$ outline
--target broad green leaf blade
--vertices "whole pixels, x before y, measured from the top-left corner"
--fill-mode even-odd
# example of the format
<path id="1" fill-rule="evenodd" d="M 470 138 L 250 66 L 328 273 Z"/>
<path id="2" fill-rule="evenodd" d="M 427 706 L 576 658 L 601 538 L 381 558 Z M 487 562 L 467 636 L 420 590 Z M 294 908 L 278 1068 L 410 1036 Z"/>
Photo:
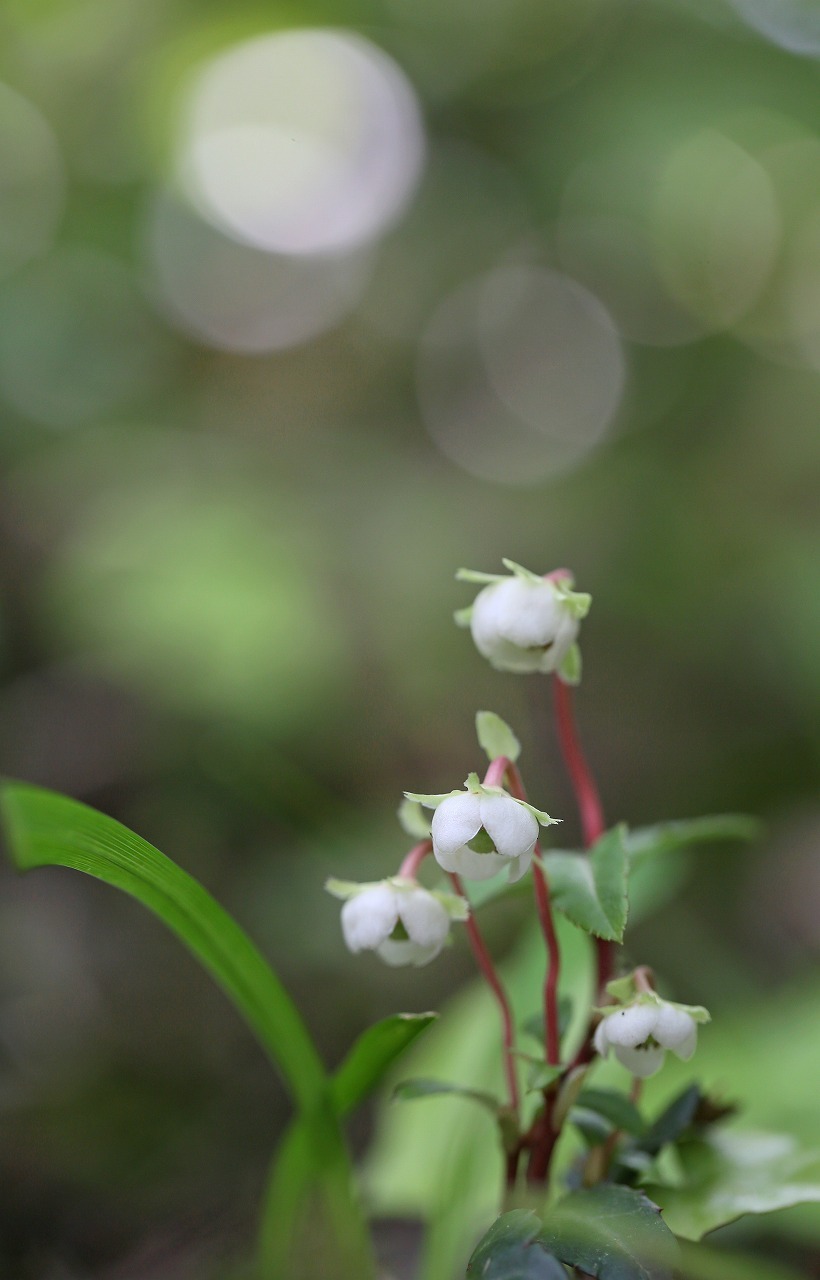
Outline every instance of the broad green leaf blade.
<path id="1" fill-rule="evenodd" d="M 564 1262 L 600 1280 L 672 1280 L 678 1257 L 677 1245 L 673 1235 L 661 1218 L 659 1210 L 642 1192 L 618 1185 L 601 1185 L 591 1189 L 574 1192 L 559 1201 L 547 1216 L 539 1237 L 546 1247 Z"/>
<path id="2" fill-rule="evenodd" d="M 725 814 L 700 817 L 692 819 L 670 821 L 652 826 L 634 829 L 626 833 L 625 842 L 631 866 L 657 854 L 663 854 L 698 843 L 729 841 L 752 841 L 758 837 L 762 829 L 761 823 L 751 816 L 739 814 Z"/>
<path id="3" fill-rule="evenodd" d="M 273 1159 L 268 1179 L 258 1245 L 259 1272 L 263 1276 L 284 1276 L 292 1273 L 309 1232 L 315 1229 L 315 1193 L 321 1182 L 322 1170 L 314 1157 L 304 1119 L 296 1119 L 286 1133 Z M 343 1119 L 379 1084 L 385 1073 L 401 1054 L 438 1016 L 433 1013 L 393 1015 L 370 1027 L 356 1041 L 330 1081 L 330 1096 L 336 1115 Z M 282 1223 L 291 1224 L 289 1235 L 282 1231 Z"/>
<path id="4" fill-rule="evenodd" d="M 705 1234 L 746 1214 L 764 1214 L 803 1203 L 820 1203 L 820 1151 L 804 1151 L 791 1136 L 761 1132 L 731 1133 L 713 1132 L 708 1137 L 680 1144 L 679 1150 L 685 1178 L 685 1184 L 676 1188 L 652 1185 L 646 1190 L 661 1206 L 670 1228 L 685 1239 L 698 1240 Z"/>
<path id="5" fill-rule="evenodd" d="M 284 1076 L 295 1101 L 304 1108 L 314 1107 L 325 1086 L 325 1072 L 309 1035 L 289 995 L 245 933 L 200 884 L 149 843 L 118 822 L 74 800 L 28 784 L 4 783 L 0 795 L 0 806 L 12 858 L 22 871 L 56 864 L 86 873 L 130 894 L 157 915 L 208 970 L 238 1008 Z"/>
<path id="6" fill-rule="evenodd" d="M 567 1280 L 567 1270 L 554 1256 L 548 1252 L 538 1238 L 542 1223 L 533 1211 L 518 1209 L 501 1215 L 478 1244 L 467 1266 L 467 1280 Z"/>
<path id="7" fill-rule="evenodd" d="M 543 859 L 553 905 L 579 927 L 606 940 L 622 941 L 628 912 L 627 885 L 627 856 L 624 841 L 625 828 L 619 826 L 605 833 L 587 855 L 549 851 Z"/>
<path id="8" fill-rule="evenodd" d="M 493 712 L 487 711 L 479 711 L 476 716 L 476 731 L 479 744 L 491 761 L 500 757 L 505 757 L 514 763 L 519 757 L 521 748 L 519 740 L 503 719 Z"/>
<path id="9" fill-rule="evenodd" d="M 356 1273 L 368 1278 L 374 1274 L 369 1244 L 353 1190 L 352 1175 L 341 1131 L 329 1097 L 326 1073 L 310 1037 L 287 992 L 246 934 L 201 885 L 153 846 L 115 820 L 71 799 L 28 784 L 2 783 L 0 809 L 12 859 L 22 871 L 47 866 L 63 866 L 97 878 L 131 895 L 155 914 L 214 977 L 252 1029 L 282 1075 L 302 1115 L 303 1150 L 295 1150 L 288 1159 L 293 1166 L 306 1157 L 323 1172 L 317 1194 L 326 1223 L 330 1254 L 324 1270 L 328 1277 Z M 295 1223 L 278 1221 L 277 1246 L 284 1249 Z"/>
<path id="10" fill-rule="evenodd" d="M 747 1253 L 728 1252 L 724 1249 L 713 1248 L 689 1242 L 683 1242 L 681 1246 L 682 1262 L 680 1275 L 687 1280 L 805 1280 L 805 1273 L 771 1260 L 752 1256 Z"/>
<path id="11" fill-rule="evenodd" d="M 476 1102 L 491 1111 L 496 1116 L 501 1108 L 498 1099 L 488 1092 L 467 1088 L 455 1083 L 430 1079 L 412 1079 L 401 1082 L 394 1087 L 393 1096 L 397 1101 L 412 1100 L 444 1095 L 453 1095 Z"/>
<path id="12" fill-rule="evenodd" d="M 345 1117 L 378 1086 L 386 1072 L 404 1050 L 437 1019 L 438 1014 L 429 1012 L 417 1014 L 400 1014 L 389 1017 L 368 1028 L 355 1042 L 332 1078 L 331 1085 L 331 1096 L 338 1114 Z"/>
<path id="13" fill-rule="evenodd" d="M 700 1089 L 696 1084 L 688 1087 L 672 1101 L 656 1119 L 649 1128 L 640 1144 L 641 1148 L 650 1154 L 655 1154 L 667 1143 L 676 1141 L 693 1124 L 702 1096 Z"/>

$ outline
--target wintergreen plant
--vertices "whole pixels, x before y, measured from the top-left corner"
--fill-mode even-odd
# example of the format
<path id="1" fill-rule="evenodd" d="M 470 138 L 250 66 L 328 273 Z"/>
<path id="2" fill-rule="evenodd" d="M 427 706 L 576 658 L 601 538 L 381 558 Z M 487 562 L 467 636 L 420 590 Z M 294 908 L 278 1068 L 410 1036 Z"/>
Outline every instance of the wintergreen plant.
<path id="1" fill-rule="evenodd" d="M 495 1222 L 457 1197 L 435 1218 L 420 1280 L 494 1280 L 566 1280 L 570 1274 L 609 1280 L 669 1280 L 676 1275 L 766 1280 L 767 1268 L 692 1245 L 706 1233 L 742 1215 L 820 1199 L 820 1159 L 786 1137 L 734 1137 L 723 1127 L 735 1108 L 693 1083 L 657 1116 L 641 1106 L 643 1080 L 663 1069 L 667 1051 L 688 1062 L 708 1011 L 662 997 L 650 967 L 626 964 L 622 945 L 628 921 L 630 880 L 648 863 L 691 843 L 753 837 L 757 825 L 745 816 L 723 815 L 631 830 L 624 824 L 607 827 L 596 783 L 581 747 L 574 719 L 573 689 L 582 679 L 578 632 L 591 604 L 564 569 L 541 576 L 505 560 L 506 576 L 460 571 L 458 579 L 482 585 L 473 605 L 455 615 L 495 669 L 552 680 L 557 737 L 578 805 L 584 845 L 580 851 L 541 846 L 559 819 L 530 804 L 519 762 L 521 747 L 513 730 L 493 711 L 476 714 L 478 744 L 488 761 L 483 778 L 472 771 L 462 788 L 432 795 L 406 791 L 398 819 L 414 843 L 399 866 L 374 883 L 328 880 L 326 889 L 342 901 L 341 933 L 350 952 L 374 951 L 389 966 L 446 963 L 447 947 L 461 926 L 498 1012 L 502 1096 L 460 1080 L 410 1077 L 393 1087 L 398 1101 L 452 1095 L 493 1115 L 500 1158 Z M 422 1032 L 435 1041 L 435 1014 L 398 1014 L 364 1031 L 336 1071 L 328 1072 L 287 992 L 250 940 L 199 884 L 152 846 L 113 820 L 69 799 L 22 783 L 4 783 L 1 805 L 9 847 L 20 869 L 59 864 L 96 876 L 141 901 L 171 928 L 223 987 L 263 1045 L 290 1090 L 295 1117 L 274 1158 L 263 1213 L 253 1280 L 376 1280 L 378 1271 L 343 1131 L 343 1121 L 377 1086 Z M 494 900 L 528 895 L 543 940 L 535 989 L 526 991 L 526 1003 L 541 1005 L 536 1017 L 521 1017 L 478 921 Z M 610 1051 L 626 1075 L 602 1086 L 595 1076 Z M 584 990 L 582 971 L 590 955 L 593 978 Z"/>

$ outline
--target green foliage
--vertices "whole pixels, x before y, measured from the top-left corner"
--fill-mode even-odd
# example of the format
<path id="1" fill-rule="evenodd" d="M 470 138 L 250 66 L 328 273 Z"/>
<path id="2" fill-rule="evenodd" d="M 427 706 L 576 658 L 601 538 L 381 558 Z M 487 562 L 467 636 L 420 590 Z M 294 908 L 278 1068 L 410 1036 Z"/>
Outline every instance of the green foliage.
<path id="1" fill-rule="evenodd" d="M 331 1079 L 331 1096 L 339 1116 L 346 1116 L 378 1086 L 387 1071 L 402 1053 L 437 1019 L 438 1014 L 430 1013 L 392 1015 L 370 1027 L 358 1037 Z"/>
<path id="2" fill-rule="evenodd" d="M 762 823 L 747 814 L 721 814 L 681 820 L 674 820 L 646 827 L 627 829 L 625 835 L 625 843 L 631 867 L 636 866 L 646 858 L 668 853 L 697 844 L 730 841 L 750 842 L 758 838 L 762 830 Z"/>
<path id="3" fill-rule="evenodd" d="M 284 1184 L 297 1187 L 306 1166 L 317 1173 L 317 1195 L 332 1246 L 330 1252 L 340 1278 L 355 1273 L 367 1278 L 373 1271 L 368 1240 L 353 1194 L 352 1174 L 325 1072 L 310 1037 L 285 989 L 244 932 L 198 883 L 153 846 L 115 820 L 66 797 L 26 784 L 4 783 L 0 798 L 3 820 L 12 857 L 21 870 L 57 865 L 81 871 L 130 894 L 155 914 L 203 964 L 237 1007 L 283 1076 L 300 1111 L 303 1136 L 288 1148 Z M 361 1053 L 343 1088 L 352 1095 L 367 1075 Z M 296 1215 L 280 1217 L 278 1224 L 283 1250 Z M 272 1277 L 285 1273 L 271 1270 Z"/>
<path id="4" fill-rule="evenodd" d="M 678 1256 L 674 1237 L 661 1218 L 658 1208 L 642 1193 L 626 1187 L 603 1185 L 572 1193 L 560 1201 L 546 1217 L 539 1239 L 563 1261 L 601 1280 L 671 1280 Z"/>
<path id="5" fill-rule="evenodd" d="M 476 731 L 479 744 L 491 761 L 500 757 L 505 757 L 514 763 L 519 758 L 521 749 L 520 743 L 510 727 L 501 717 L 490 711 L 479 711 L 476 716 Z"/>
<path id="6" fill-rule="evenodd" d="M 820 1203 L 820 1152 L 803 1150 L 795 1139 L 787 1135 L 758 1132 L 714 1132 L 681 1144 L 679 1150 L 683 1173 L 683 1184 L 675 1187 L 656 1184 L 647 1187 L 647 1191 L 661 1206 L 669 1226 L 680 1236 L 693 1240 L 746 1214 L 764 1214 L 803 1203 Z"/>
<path id="7" fill-rule="evenodd" d="M 471 1257 L 467 1270 L 467 1280 L 566 1280 L 567 1272 L 563 1265 L 547 1251 L 539 1238 L 541 1223 L 535 1212 L 518 1209 L 501 1215 L 482 1239 Z"/>
<path id="8" fill-rule="evenodd" d="M 497 1099 L 492 1095 L 483 1091 L 463 1087 L 456 1083 L 429 1079 L 412 1079 L 398 1083 L 392 1092 L 395 1100 L 411 1100 L 442 1095 L 454 1095 L 476 1102 L 490 1110 L 494 1114 L 498 1113 L 500 1105 Z"/>
<path id="9" fill-rule="evenodd" d="M 606 1120 L 610 1130 L 616 1128 L 638 1137 L 644 1136 L 646 1129 L 646 1123 L 635 1105 L 624 1095 L 613 1090 L 599 1089 L 584 1089 L 577 1098 L 575 1108 L 593 1112 Z"/>
<path id="10" fill-rule="evenodd" d="M 552 851 L 544 855 L 544 864 L 549 884 L 552 903 L 579 927 L 599 937 L 609 940 L 622 941 L 628 913 L 627 882 L 627 856 L 624 837 L 626 828 L 619 826 L 605 833 L 587 855 Z"/>

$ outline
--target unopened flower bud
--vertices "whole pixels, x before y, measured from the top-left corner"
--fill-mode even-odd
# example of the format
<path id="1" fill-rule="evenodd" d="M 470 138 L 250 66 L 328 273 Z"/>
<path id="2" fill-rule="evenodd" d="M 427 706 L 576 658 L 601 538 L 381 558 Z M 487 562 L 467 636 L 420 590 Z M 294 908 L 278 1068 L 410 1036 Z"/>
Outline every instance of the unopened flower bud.
<path id="1" fill-rule="evenodd" d="M 455 619 L 462 625 L 469 625 L 476 647 L 496 669 L 518 673 L 559 673 L 568 683 L 576 683 L 580 677 L 580 658 L 576 644 L 580 623 L 590 607 L 590 596 L 572 591 L 572 579 L 568 574 L 553 579 L 538 576 L 506 559 L 504 565 L 512 570 L 512 576 L 499 576 L 460 571 L 461 579 L 488 583 L 478 595 L 471 608 L 459 612 Z"/>
<path id="2" fill-rule="evenodd" d="M 451 921 L 467 919 L 469 906 L 460 896 L 426 889 L 413 880 L 398 876 L 381 881 L 361 884 L 329 880 L 325 888 L 335 896 L 345 900 L 341 915 L 344 940 L 350 952 L 373 950 L 390 966 L 410 965 L 421 966 L 433 960 L 449 940 Z"/>

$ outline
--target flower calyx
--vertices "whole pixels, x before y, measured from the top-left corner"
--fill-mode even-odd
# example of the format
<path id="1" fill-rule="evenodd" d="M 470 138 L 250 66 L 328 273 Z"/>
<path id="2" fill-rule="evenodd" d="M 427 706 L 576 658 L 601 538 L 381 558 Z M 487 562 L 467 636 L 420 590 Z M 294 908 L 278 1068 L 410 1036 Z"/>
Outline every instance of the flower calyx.
<path id="1" fill-rule="evenodd" d="M 407 798 L 435 810 L 431 826 L 434 858 L 445 871 L 475 880 L 489 879 L 502 870 L 508 870 L 510 883 L 519 880 L 530 867 L 540 826 L 550 825 L 557 820 L 524 801 L 515 798 L 500 786 L 486 786 L 480 783 L 477 774 L 468 775 L 464 790 L 435 795 L 405 793 Z"/>
<path id="2" fill-rule="evenodd" d="M 647 986 L 646 979 L 634 976 L 609 983 L 606 991 L 624 1002 L 596 1010 L 604 1016 L 595 1031 L 593 1042 L 596 1050 L 604 1058 L 612 1048 L 616 1058 L 635 1076 L 646 1078 L 655 1074 L 663 1065 L 667 1049 L 686 1062 L 694 1054 L 697 1042 L 697 1024 L 710 1021 L 710 1013 L 701 1006 L 691 1006 L 665 1000 Z"/>
<path id="3" fill-rule="evenodd" d="M 492 575 L 461 569 L 456 575 L 459 580 L 485 584 L 471 606 L 455 613 L 457 625 L 469 627 L 478 650 L 496 669 L 518 673 L 556 673 L 567 683 L 576 684 L 580 681 L 581 667 L 580 652 L 576 643 L 580 623 L 590 608 L 591 596 L 573 591 L 573 576 L 566 570 L 542 577 L 505 558 L 503 563 L 511 575 Z"/>
<path id="4" fill-rule="evenodd" d="M 359 883 L 330 879 L 325 884 L 326 891 L 345 902 L 340 916 L 345 944 L 352 953 L 373 949 L 390 967 L 409 965 L 420 967 L 432 961 L 450 941 L 450 926 L 453 921 L 465 921 L 469 915 L 469 905 L 463 897 L 447 892 L 427 889 L 409 877 L 395 876 L 380 881 Z"/>

